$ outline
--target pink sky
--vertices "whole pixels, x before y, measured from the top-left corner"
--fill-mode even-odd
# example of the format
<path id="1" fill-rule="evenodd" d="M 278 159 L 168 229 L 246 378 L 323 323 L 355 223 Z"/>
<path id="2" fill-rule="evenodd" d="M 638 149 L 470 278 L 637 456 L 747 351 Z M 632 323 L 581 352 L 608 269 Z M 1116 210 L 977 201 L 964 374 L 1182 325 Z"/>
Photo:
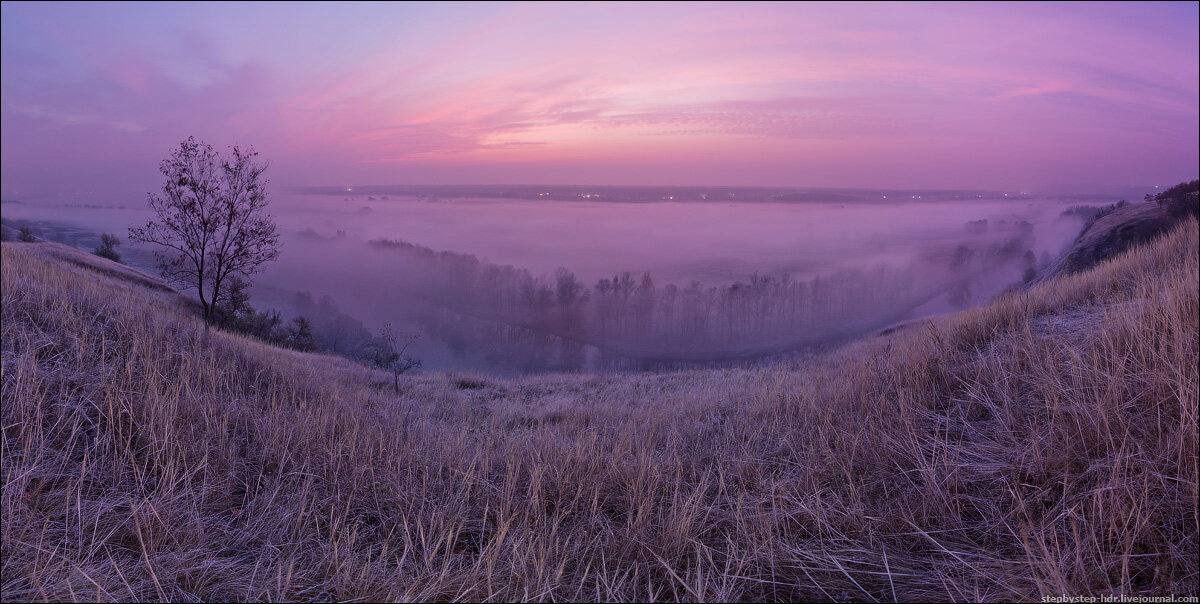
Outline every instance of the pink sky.
<path id="1" fill-rule="evenodd" d="M 2 192 L 6 199 L 47 195 L 124 196 L 157 186 L 157 162 L 180 140 L 191 134 L 217 145 L 252 144 L 271 162 L 275 184 L 536 183 L 749 185 L 1032 189 L 1050 183 L 1168 184 L 1195 177 L 1200 159 L 1200 30 L 1197 3 L 1153 4 L 549 4 L 278 4 L 86 5 L 3 3 Z"/>

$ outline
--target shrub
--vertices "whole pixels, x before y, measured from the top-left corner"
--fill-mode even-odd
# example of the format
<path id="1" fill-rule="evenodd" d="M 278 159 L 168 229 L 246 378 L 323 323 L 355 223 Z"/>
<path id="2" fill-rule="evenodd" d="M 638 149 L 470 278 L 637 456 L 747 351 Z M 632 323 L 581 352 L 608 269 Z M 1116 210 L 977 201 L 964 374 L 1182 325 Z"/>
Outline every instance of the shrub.
<path id="1" fill-rule="evenodd" d="M 1186 216 L 1200 216 L 1200 179 L 1178 184 L 1157 195 L 1153 198 L 1168 215 L 1178 218 Z"/>
<path id="2" fill-rule="evenodd" d="M 121 255 L 114 249 L 120 244 L 120 240 L 113 234 L 104 232 L 101 236 L 101 244 L 93 249 L 93 254 L 120 263 L 121 261 Z"/>

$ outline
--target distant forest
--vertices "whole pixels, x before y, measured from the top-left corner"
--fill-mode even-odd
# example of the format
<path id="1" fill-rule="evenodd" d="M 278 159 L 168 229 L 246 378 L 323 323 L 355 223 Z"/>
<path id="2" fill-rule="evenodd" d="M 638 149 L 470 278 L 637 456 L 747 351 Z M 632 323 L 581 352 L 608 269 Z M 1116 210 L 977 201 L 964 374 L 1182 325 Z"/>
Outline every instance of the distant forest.
<path id="1" fill-rule="evenodd" d="M 399 255 L 403 260 L 398 277 L 422 309 L 419 318 L 429 331 L 461 354 L 483 353 L 495 363 L 543 369 L 576 369 L 585 366 L 644 368 L 664 364 L 746 359 L 787 352 L 860 334 L 905 319 L 914 308 L 944 294 L 966 305 L 973 280 L 1005 263 L 1015 263 L 1029 271 L 1035 266 L 1030 223 L 1007 224 L 1004 238 L 974 249 L 961 245 L 938 258 L 902 268 L 879 265 L 800 280 L 786 274 L 751 274 L 747 280 L 718 286 L 658 284 L 650 273 L 623 272 L 588 285 L 567 268 L 559 268 L 554 275 L 537 276 L 525 269 L 488 263 L 468 254 L 440 251 L 403 241 L 380 239 L 369 242 L 372 247 Z M 977 224 L 967 229 L 988 228 Z"/>

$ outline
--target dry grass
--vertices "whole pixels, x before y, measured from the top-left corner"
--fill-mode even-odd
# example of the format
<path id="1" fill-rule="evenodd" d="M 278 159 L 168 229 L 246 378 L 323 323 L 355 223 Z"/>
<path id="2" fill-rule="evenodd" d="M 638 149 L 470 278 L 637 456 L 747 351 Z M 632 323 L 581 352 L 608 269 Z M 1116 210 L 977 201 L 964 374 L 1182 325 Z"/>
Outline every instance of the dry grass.
<path id="1" fill-rule="evenodd" d="M 858 344 L 799 366 L 624 376 L 548 376 L 505 381 L 475 375 L 413 376 L 397 397 L 388 377 L 335 359 L 274 349 L 234 335 L 204 332 L 175 296 L 54 258 L 48 244 L 3 244 L 3 523 L 0 592 L 5 600 L 948 600 L 1034 600 L 1060 594 L 1197 595 L 1200 580 L 1197 451 L 1198 225 L 1192 220 L 1163 239 L 1083 274 L 1043 284 L 979 309 Z"/>

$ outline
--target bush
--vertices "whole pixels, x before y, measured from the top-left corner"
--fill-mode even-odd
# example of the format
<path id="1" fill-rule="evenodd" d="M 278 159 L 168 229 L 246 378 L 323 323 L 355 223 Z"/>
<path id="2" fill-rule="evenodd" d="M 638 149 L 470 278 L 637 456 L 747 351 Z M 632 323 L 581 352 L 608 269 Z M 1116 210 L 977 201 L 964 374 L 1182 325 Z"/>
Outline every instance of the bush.
<path id="1" fill-rule="evenodd" d="M 298 316 L 293 319 L 292 325 L 287 329 L 284 344 L 289 347 L 304 352 L 313 352 L 319 350 L 312 333 L 310 322 L 304 316 Z"/>
<path id="2" fill-rule="evenodd" d="M 296 316 L 289 325 L 284 325 L 279 311 L 271 309 L 257 312 L 249 302 L 249 281 L 234 274 L 219 298 L 213 315 L 216 324 L 233 331 L 254 337 L 267 343 L 295 349 L 304 352 L 315 352 L 321 349 L 313 334 L 311 322 L 303 316 Z"/>
<path id="3" fill-rule="evenodd" d="M 27 225 L 19 227 L 19 233 L 18 237 L 19 241 L 26 242 L 34 242 L 39 239 L 34 235 L 31 227 Z"/>
<path id="4" fill-rule="evenodd" d="M 1178 184 L 1157 195 L 1153 198 L 1168 215 L 1178 218 L 1189 216 L 1200 216 L 1200 179 Z"/>
<path id="5" fill-rule="evenodd" d="M 114 249 L 120 244 L 120 240 L 113 234 L 104 232 L 101 236 L 101 244 L 93 249 L 93 254 L 120 263 L 121 261 L 121 255 Z"/>

